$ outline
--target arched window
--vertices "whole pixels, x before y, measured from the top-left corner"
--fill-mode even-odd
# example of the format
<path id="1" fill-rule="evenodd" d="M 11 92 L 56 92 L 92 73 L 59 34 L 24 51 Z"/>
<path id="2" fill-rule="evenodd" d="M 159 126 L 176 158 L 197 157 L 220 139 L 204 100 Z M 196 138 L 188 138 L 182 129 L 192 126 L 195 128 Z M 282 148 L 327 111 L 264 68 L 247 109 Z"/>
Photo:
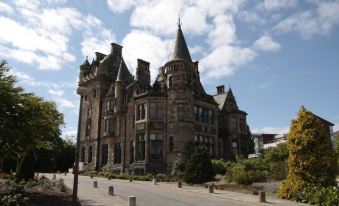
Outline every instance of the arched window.
<path id="1" fill-rule="evenodd" d="M 173 86 L 173 76 L 170 76 L 168 80 L 168 88 L 172 88 Z"/>

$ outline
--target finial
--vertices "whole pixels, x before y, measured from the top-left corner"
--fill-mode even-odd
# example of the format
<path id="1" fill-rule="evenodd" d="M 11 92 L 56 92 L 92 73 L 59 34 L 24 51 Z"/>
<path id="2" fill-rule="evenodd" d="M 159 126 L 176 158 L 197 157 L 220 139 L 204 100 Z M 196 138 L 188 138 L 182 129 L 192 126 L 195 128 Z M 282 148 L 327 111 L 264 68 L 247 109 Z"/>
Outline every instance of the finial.
<path id="1" fill-rule="evenodd" d="M 178 18 L 178 24 L 177 24 L 179 28 L 180 28 L 182 24 L 180 16 L 180 12 L 179 11 Z"/>
<path id="2" fill-rule="evenodd" d="M 86 60 L 88 61 L 88 56 L 86 56 Z"/>
<path id="3" fill-rule="evenodd" d="M 229 90 L 231 90 L 231 84 L 229 82 L 228 87 L 229 85 Z"/>

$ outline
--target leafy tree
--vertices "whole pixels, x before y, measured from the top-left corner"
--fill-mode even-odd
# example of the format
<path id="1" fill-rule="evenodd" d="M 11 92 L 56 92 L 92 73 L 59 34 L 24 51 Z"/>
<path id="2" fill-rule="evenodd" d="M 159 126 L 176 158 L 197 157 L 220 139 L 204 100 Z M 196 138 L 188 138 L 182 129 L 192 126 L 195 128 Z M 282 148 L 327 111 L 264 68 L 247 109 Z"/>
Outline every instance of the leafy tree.
<path id="1" fill-rule="evenodd" d="M 290 132 L 288 135 L 288 151 L 289 149 L 288 166 L 289 170 L 287 179 L 282 184 L 279 190 L 278 195 L 279 197 L 289 199 L 294 198 L 295 194 L 308 186 L 320 186 L 324 187 L 334 185 L 337 166 L 336 165 L 336 155 L 334 150 L 332 149 L 330 139 L 328 136 L 328 128 L 312 113 L 303 107 L 300 108 L 297 119 L 292 121 Z"/>
<path id="2" fill-rule="evenodd" d="M 19 131 L 17 127 L 17 122 L 19 119 L 18 113 L 18 109 L 21 103 L 21 97 L 23 90 L 21 87 L 15 87 L 16 79 L 13 75 L 9 74 L 10 68 L 6 62 L 0 59 L 0 168 L 2 171 L 3 162 L 5 158 L 9 158 L 13 153 L 12 150 L 17 144 L 17 140 L 15 137 L 18 135 Z"/>
<path id="3" fill-rule="evenodd" d="M 188 161 L 184 174 L 184 181 L 188 183 L 202 183 L 207 182 L 213 180 L 215 174 L 213 168 L 210 157 L 206 149 L 202 146 L 198 146 L 194 151 L 193 153 Z"/>
<path id="4" fill-rule="evenodd" d="M 60 139 L 60 126 L 63 125 L 63 115 L 57 111 L 55 103 L 46 101 L 36 95 L 29 93 L 23 93 L 23 88 L 15 86 L 16 78 L 10 74 L 10 68 L 5 61 L 0 61 L 0 160 L 1 166 L 4 158 L 15 157 L 17 160 L 17 168 L 16 170 L 17 180 L 26 179 L 31 179 L 34 175 L 34 154 L 36 150 L 41 148 L 52 149 L 54 144 Z"/>

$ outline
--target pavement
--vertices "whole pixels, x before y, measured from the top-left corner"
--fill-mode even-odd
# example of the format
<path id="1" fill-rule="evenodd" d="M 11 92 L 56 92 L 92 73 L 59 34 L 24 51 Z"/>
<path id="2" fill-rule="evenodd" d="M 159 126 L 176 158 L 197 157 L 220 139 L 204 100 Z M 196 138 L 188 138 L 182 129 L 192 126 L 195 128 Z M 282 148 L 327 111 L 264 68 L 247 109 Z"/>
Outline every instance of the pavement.
<path id="1" fill-rule="evenodd" d="M 214 190 L 213 194 L 209 193 L 207 188 L 198 187 L 183 185 L 183 188 L 177 188 L 177 183 L 173 183 L 161 182 L 153 186 L 149 181 L 136 181 L 130 182 L 126 180 L 115 179 L 109 180 L 105 178 L 92 178 L 85 176 L 79 176 L 78 197 L 82 206 L 109 206 L 126 206 L 127 204 L 128 196 L 135 196 L 136 198 L 137 206 L 211 206 L 252 206 L 257 205 L 292 206 L 298 206 L 307 205 L 285 200 L 277 199 L 266 195 L 266 203 L 259 203 L 259 196 L 222 190 Z M 69 173 L 65 176 L 64 174 L 57 174 L 57 179 L 62 178 L 67 186 L 72 189 L 73 185 L 73 175 Z M 114 186 L 114 196 L 108 195 L 108 186 Z M 99 187 L 95 188 L 93 187 L 93 181 L 97 181 Z M 43 174 L 49 178 L 52 178 L 53 174 Z"/>

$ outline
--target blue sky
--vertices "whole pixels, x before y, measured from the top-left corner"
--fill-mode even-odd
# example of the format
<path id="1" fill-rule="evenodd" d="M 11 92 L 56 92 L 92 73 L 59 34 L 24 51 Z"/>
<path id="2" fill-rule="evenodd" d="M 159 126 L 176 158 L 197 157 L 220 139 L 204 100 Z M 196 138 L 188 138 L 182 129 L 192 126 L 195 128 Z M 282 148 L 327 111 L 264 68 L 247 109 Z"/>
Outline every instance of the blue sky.
<path id="1" fill-rule="evenodd" d="M 64 113 L 66 125 L 63 129 L 63 135 L 76 135 L 79 98 L 75 92 L 78 80 L 79 66 L 87 56 L 92 59 L 95 51 L 109 53 L 111 41 L 123 45 L 123 55 L 131 72 L 135 71 L 136 59 L 141 58 L 151 63 L 152 80 L 157 73 L 158 68 L 166 62 L 176 32 L 178 15 L 181 15 L 183 31 L 193 59 L 199 61 L 199 68 L 204 87 L 208 93 L 215 94 L 217 85 L 225 84 L 226 89 L 230 84 L 240 108 L 248 113 L 248 124 L 253 132 L 266 132 L 283 133 L 288 131 L 291 119 L 295 118 L 301 105 L 305 106 L 316 114 L 336 124 L 334 130 L 339 130 L 339 17 L 339 0 L 195 0 L 39 0 L 24 0 L 8 1 L 0 1 L 0 58 L 6 60 L 13 68 L 13 74 L 18 77 L 19 83 L 28 92 L 34 92 L 48 100 L 55 101 L 60 111 Z"/>

